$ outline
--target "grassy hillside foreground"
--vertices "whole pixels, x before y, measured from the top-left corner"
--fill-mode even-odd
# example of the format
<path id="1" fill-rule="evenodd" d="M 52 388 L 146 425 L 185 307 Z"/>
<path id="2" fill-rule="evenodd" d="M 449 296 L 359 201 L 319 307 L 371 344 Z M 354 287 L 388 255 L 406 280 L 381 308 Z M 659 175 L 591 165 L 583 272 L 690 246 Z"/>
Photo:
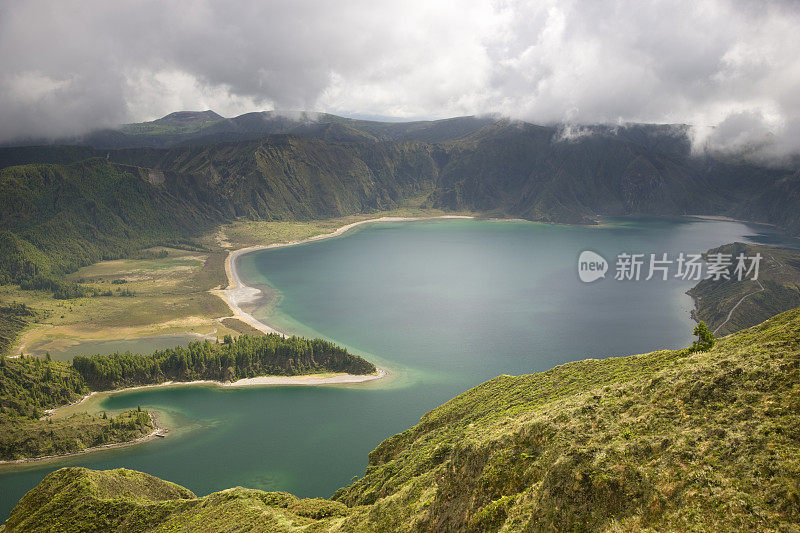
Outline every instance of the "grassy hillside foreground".
<path id="1" fill-rule="evenodd" d="M 42 530 L 210 531 L 215 530 L 303 531 L 371 531 L 682 530 L 798 530 L 800 523 L 800 312 L 792 309 L 757 326 L 719 340 L 710 352 L 660 351 L 644 355 L 569 363 L 539 374 L 497 377 L 428 412 L 418 425 L 381 443 L 370 455 L 366 476 L 337 492 L 331 500 L 301 500 L 290 495 L 236 488 L 199 498 L 174 484 L 128 470 L 101 472 L 75 468 L 57 470 L 22 499 L 5 525 L 5 531 Z"/>

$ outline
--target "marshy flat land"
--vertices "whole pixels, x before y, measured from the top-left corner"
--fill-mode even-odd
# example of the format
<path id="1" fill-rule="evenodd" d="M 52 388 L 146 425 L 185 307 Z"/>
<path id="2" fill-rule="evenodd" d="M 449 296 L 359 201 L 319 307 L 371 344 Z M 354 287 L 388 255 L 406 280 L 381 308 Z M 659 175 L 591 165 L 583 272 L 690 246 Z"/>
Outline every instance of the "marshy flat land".
<path id="1" fill-rule="evenodd" d="M 433 217 L 446 213 L 437 209 L 421 209 L 413 201 L 406 207 L 390 211 L 312 221 L 243 221 L 227 224 L 200 239 L 192 250 L 163 247 L 145 249 L 135 258 L 105 261 L 82 268 L 66 277 L 70 281 L 79 282 L 98 295 L 58 301 L 47 291 L 22 290 L 16 285 L 0 285 L 0 302 L 23 302 L 37 312 L 36 318 L 20 336 L 10 353 L 30 353 L 40 356 L 49 351 L 56 357 L 63 353 L 65 359 L 83 348 L 88 351 L 129 350 L 150 351 L 170 345 L 185 344 L 191 340 L 257 332 L 243 322 L 229 318 L 231 311 L 223 300 L 209 291 L 228 285 L 224 267 L 225 258 L 233 250 L 252 246 L 299 241 L 332 232 L 347 224 L 384 216 Z M 135 340 L 142 339 L 141 343 L 109 343 L 119 339 Z"/>

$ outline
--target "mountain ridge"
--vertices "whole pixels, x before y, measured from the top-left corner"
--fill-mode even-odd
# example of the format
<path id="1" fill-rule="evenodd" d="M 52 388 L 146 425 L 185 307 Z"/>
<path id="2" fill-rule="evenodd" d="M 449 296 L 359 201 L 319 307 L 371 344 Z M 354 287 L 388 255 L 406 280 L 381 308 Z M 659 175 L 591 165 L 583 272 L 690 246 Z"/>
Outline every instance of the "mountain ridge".
<path id="1" fill-rule="evenodd" d="M 294 119 L 270 114 L 268 124 L 294 133 L 252 133 L 232 133 L 239 139 L 158 147 L 104 148 L 85 146 L 0 147 L 3 206 L 0 210 L 0 244 L 14 257 L 30 256 L 19 239 L 45 247 L 51 254 L 79 256 L 66 262 L 72 269 L 91 259 L 121 257 L 130 247 L 191 239 L 221 223 L 236 220 L 310 220 L 390 210 L 412 197 L 433 208 L 554 223 L 593 224 L 602 216 L 653 215 L 719 215 L 778 225 L 791 233 L 800 234 L 800 173 L 738 160 L 693 154 L 684 125 L 634 125 L 567 133 L 558 128 L 511 121 L 464 117 L 442 121 L 406 123 L 377 123 L 327 116 L 328 123 L 313 122 L 309 117 Z M 82 232 L 68 231 L 69 240 L 59 245 L 32 234 L 32 227 L 20 227 L 19 220 L 39 214 L 42 225 L 52 218 L 41 207 L 34 210 L 29 198 L 41 196 L 36 184 L 55 179 L 74 193 L 57 202 L 51 197 L 53 216 L 67 216 L 66 228 L 83 227 Z M 100 223 L 116 229 L 120 239 L 107 245 Z M 99 195 L 75 178 L 77 172 L 96 177 L 86 182 L 104 193 Z M 9 279 L 19 279 L 20 266 L 10 273 L 7 260 L 0 268 Z M 207 119 L 203 114 L 169 119 L 193 123 Z M 75 210 L 65 198 L 97 210 Z M 127 204 L 140 206 L 120 217 L 117 211 Z M 118 190 L 106 188 L 107 179 L 125 186 Z M 261 113 L 239 120 L 264 122 Z M 126 231 L 137 239 L 127 245 L 122 238 Z M 434 143 L 416 139 L 427 136 L 441 139 Z M 175 220 L 163 220 L 165 212 L 173 212 Z M 229 119 L 212 123 L 208 130 Z M 175 138 L 171 132 L 160 138 Z"/>

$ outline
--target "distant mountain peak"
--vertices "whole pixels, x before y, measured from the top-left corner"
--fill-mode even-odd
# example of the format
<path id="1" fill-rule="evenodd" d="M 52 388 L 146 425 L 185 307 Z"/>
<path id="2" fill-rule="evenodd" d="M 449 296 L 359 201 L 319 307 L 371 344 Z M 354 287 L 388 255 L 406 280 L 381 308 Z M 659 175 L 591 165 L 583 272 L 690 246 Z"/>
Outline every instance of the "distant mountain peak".
<path id="1" fill-rule="evenodd" d="M 159 119 L 152 121 L 153 123 L 173 125 L 187 125 L 191 123 L 200 122 L 218 121 L 224 119 L 223 117 L 212 110 L 207 110 L 203 111 L 179 111 L 171 113 Z"/>
<path id="2" fill-rule="evenodd" d="M 127 124 L 122 126 L 119 131 L 129 135 L 142 135 L 146 136 L 161 135 L 176 135 L 196 133 L 202 129 L 226 119 L 212 110 L 206 110 L 204 111 L 179 111 L 171 113 L 161 118 L 148 122 Z"/>

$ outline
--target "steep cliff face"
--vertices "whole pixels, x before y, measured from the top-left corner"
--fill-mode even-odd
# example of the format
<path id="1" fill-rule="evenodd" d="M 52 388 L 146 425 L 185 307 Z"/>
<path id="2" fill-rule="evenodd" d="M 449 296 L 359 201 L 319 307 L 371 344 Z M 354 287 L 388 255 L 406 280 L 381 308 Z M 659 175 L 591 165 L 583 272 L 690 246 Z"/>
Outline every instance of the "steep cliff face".
<path id="1" fill-rule="evenodd" d="M 665 204 L 668 200 L 662 176 L 651 162 L 642 156 L 638 156 L 629 164 L 622 175 L 620 191 L 624 208 L 628 211 L 635 212 L 643 212 L 652 211 Z"/>
<path id="2" fill-rule="evenodd" d="M 759 166 L 742 161 L 725 161 L 691 154 L 688 139 L 680 128 L 642 125 L 614 130 L 599 128 L 570 139 L 557 129 L 516 123 L 498 122 L 469 136 L 446 143 L 447 157 L 441 164 L 437 187 L 432 196 L 433 204 L 443 207 L 463 208 L 553 222 L 584 223 L 600 215 L 650 214 L 655 215 L 709 214 L 732 215 L 748 209 L 752 214 L 745 218 L 777 223 L 794 229 L 798 216 L 788 207 L 798 201 L 800 184 L 787 178 L 790 171 Z M 771 201 L 781 196 L 779 207 L 771 208 Z"/>
<path id="3" fill-rule="evenodd" d="M 729 279 L 703 279 L 688 292 L 695 300 L 694 314 L 697 319 L 704 321 L 716 335 L 725 335 L 755 325 L 784 311 L 800 306 L 800 251 L 738 242 L 709 250 L 706 254 L 728 254 L 732 259 L 732 265 L 728 267 Z M 760 254 L 757 280 L 752 279 L 755 275 L 755 270 L 739 279 L 736 273 L 737 258 L 741 253 L 747 258 L 753 258 Z M 752 262 L 748 259 L 747 268 L 752 267 Z"/>
<path id="4" fill-rule="evenodd" d="M 166 151 L 157 161 L 149 161 L 157 169 L 196 177 L 198 186 L 214 193 L 205 200 L 230 217 L 285 220 L 321 218 L 393 208 L 398 202 L 433 186 L 437 171 L 429 146 L 419 143 L 328 143 L 314 139 L 280 136 L 247 143 L 225 144 Z"/>
<path id="5" fill-rule="evenodd" d="M 194 238 L 222 222 L 239 218 L 269 220 L 310 220 L 391 209 L 405 198 L 415 197 L 434 188 L 437 170 L 430 146 L 420 143 L 330 144 L 317 140 L 282 136 L 248 143 L 220 144 L 164 151 L 124 150 L 64 165 L 44 164 L 13 166 L 0 170 L 0 247 L 8 251 L 0 261 L 0 273 L 13 280 L 29 274 L 63 273 L 99 260 L 120 257 L 142 247 Z"/>
<path id="6" fill-rule="evenodd" d="M 391 125 L 361 121 L 289 122 L 279 116 L 269 119 L 284 129 L 298 129 L 301 135 L 270 135 L 253 140 L 230 142 L 207 142 L 164 149 L 147 147 L 115 150 L 83 147 L 0 148 L 0 165 L 32 161 L 37 165 L 8 166 L 1 171 L 0 246 L 14 249 L 14 257 L 29 256 L 44 268 L 44 262 L 25 251 L 24 242 L 54 257 L 60 271 L 102 258 L 119 257 L 134 248 L 172 240 L 191 238 L 219 223 L 237 218 L 271 220 L 309 220 L 392 209 L 406 199 L 423 197 L 425 206 L 560 223 L 592 224 L 600 216 L 714 214 L 776 224 L 796 234 L 800 229 L 800 174 L 738 160 L 691 156 L 685 131 L 678 127 L 642 125 L 614 129 L 598 127 L 570 137 L 558 128 L 502 121 L 485 125 L 477 119 Z M 324 126 L 329 129 L 350 128 L 362 133 L 347 141 L 331 140 L 305 130 Z M 264 118 L 240 118 L 246 132 L 254 129 L 246 121 Z M 189 124 L 168 127 L 192 128 L 197 125 L 189 119 Z M 438 139 L 434 143 L 408 139 L 417 138 Z"/>
<path id="7" fill-rule="evenodd" d="M 764 180 L 753 194 L 739 205 L 735 206 L 731 211 L 732 216 L 743 219 L 752 220 L 757 220 L 774 224 L 787 229 L 795 235 L 800 234 L 800 175 L 800 171 L 790 174 L 786 174 L 774 180 Z"/>
<path id="8" fill-rule="evenodd" d="M 44 164 L 10 167 L 0 170 L 0 245 L 4 252 L 0 260 L 0 279 L 15 280 L 29 275 L 60 274 L 103 259 L 122 256 L 138 249 L 160 242 L 174 242 L 192 234 L 209 229 L 221 220 L 220 215 L 193 201 L 192 195 L 177 194 L 161 184 L 148 181 L 149 172 L 140 168 L 115 165 L 99 158 L 66 165 L 50 165 Z"/>

